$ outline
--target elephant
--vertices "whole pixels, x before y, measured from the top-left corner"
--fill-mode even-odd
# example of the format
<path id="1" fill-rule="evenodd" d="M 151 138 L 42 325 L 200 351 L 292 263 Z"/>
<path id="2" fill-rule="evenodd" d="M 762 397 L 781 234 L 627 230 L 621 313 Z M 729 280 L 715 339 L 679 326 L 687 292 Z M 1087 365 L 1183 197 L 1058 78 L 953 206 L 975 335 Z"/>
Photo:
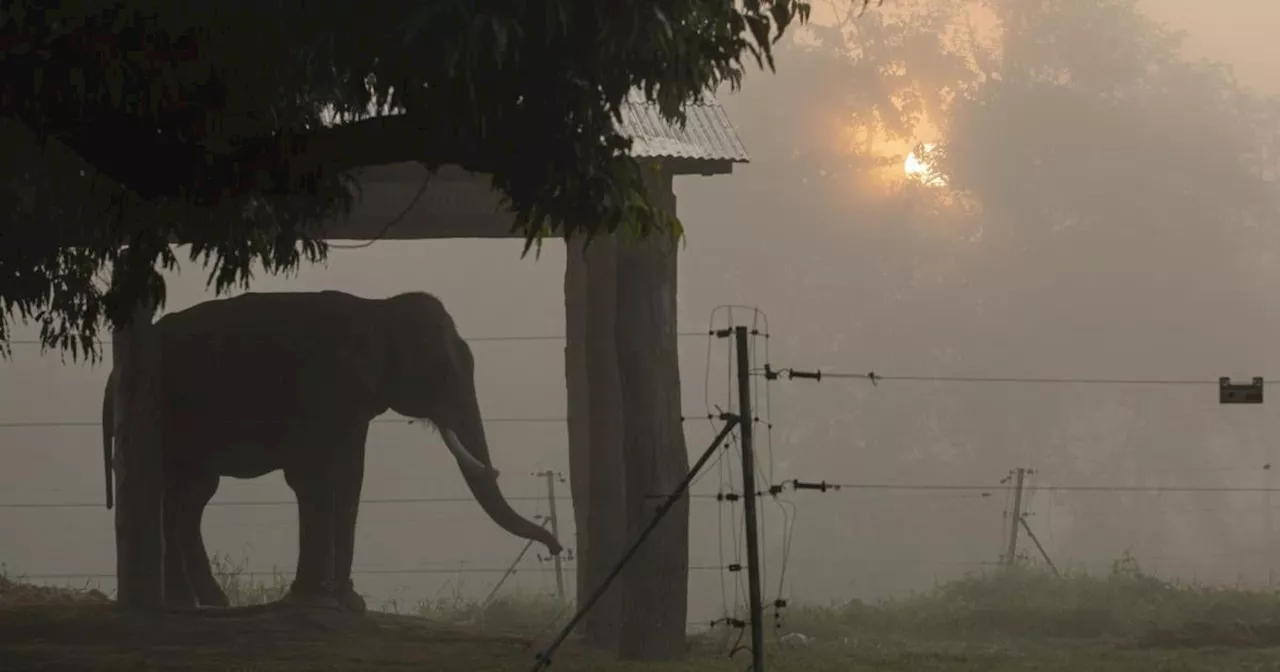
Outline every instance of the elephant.
<path id="1" fill-rule="evenodd" d="M 541 543 L 555 556 L 563 549 L 553 533 L 515 512 L 501 492 L 492 463 L 475 388 L 473 355 L 441 300 L 426 292 L 407 292 L 376 300 L 337 291 L 249 293 L 207 301 L 160 318 L 152 327 L 160 362 L 156 392 L 164 485 L 165 597 L 170 607 L 226 606 L 228 600 L 213 576 L 201 533 L 202 514 L 224 476 L 248 480 L 279 470 L 298 501 L 299 543 L 296 573 L 284 600 L 363 612 L 366 608 L 351 579 L 356 522 L 363 481 L 366 437 L 370 421 L 389 410 L 427 423 L 439 432 L 479 505 L 498 526 L 516 536 Z M 108 509 L 112 507 L 114 370 L 109 375 L 101 409 Z"/>

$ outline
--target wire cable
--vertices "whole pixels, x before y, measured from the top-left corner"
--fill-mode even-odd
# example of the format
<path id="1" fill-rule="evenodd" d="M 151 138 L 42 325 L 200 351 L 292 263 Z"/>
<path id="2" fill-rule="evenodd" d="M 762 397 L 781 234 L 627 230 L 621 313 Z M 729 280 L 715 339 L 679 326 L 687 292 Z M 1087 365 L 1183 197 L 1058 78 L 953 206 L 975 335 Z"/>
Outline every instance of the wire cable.
<path id="1" fill-rule="evenodd" d="M 100 427 L 102 423 L 97 420 L 88 420 L 84 421 L 0 421 L 0 428 L 58 428 L 81 427 Z M 505 423 L 526 424 L 559 423 L 567 422 L 567 418 L 561 417 L 485 417 L 481 420 L 486 423 Z M 423 421 L 410 418 L 376 418 L 370 421 L 371 424 L 399 424 L 404 425 L 423 424 Z"/>
<path id="2" fill-rule="evenodd" d="M 382 569 L 378 568 L 362 569 L 352 569 L 351 574 L 360 576 L 383 575 L 398 576 L 407 575 L 462 574 L 502 574 L 508 571 L 509 567 L 418 567 L 410 568 Z M 117 578 L 115 573 L 101 572 L 62 573 L 42 573 L 26 574 L 14 571 L 11 575 L 14 579 L 23 580 L 108 579 Z M 249 576 L 293 576 L 293 571 L 274 570 L 243 570 L 234 573 Z M 530 566 L 518 569 L 514 573 L 551 573 L 556 570 L 552 567 Z M 690 565 L 689 571 L 723 571 L 722 567 L 710 565 Z M 561 571 L 576 571 L 576 565 L 563 565 Z"/>
<path id="3" fill-rule="evenodd" d="M 1062 492 L 1185 493 L 1204 492 L 1251 493 L 1280 492 L 1280 488 L 1276 487 L 1170 485 L 1164 486 L 1121 485 L 1097 484 L 1063 485 L 1044 484 L 1037 488 L 1042 492 Z M 901 483 L 870 483 L 866 482 L 832 483 L 825 483 L 828 492 L 848 490 L 961 491 L 983 492 L 988 496 L 992 493 L 1012 490 L 1015 486 L 1004 484 L 983 485 L 979 484 L 951 484 L 935 483 L 923 484 Z"/>
<path id="4" fill-rule="evenodd" d="M 101 420 L 67 421 L 32 421 L 0 420 L 0 429 L 7 428 L 62 428 L 85 427 L 101 427 Z M 564 423 L 568 421 L 567 417 L 561 416 L 529 417 L 507 416 L 488 416 L 480 418 L 482 422 L 490 424 L 549 424 Z M 380 425 L 424 425 L 426 421 L 413 418 L 401 417 L 379 417 L 371 420 L 369 424 Z M 686 412 L 682 419 L 697 417 L 698 413 Z"/>
<path id="5" fill-rule="evenodd" d="M 1212 386 L 1217 387 L 1221 384 L 1219 380 L 1193 379 L 1116 378 L 1062 377 L 973 376 L 923 375 L 885 375 L 874 372 L 808 371 L 793 368 L 758 370 L 759 375 L 793 378 L 861 379 L 874 383 L 895 381 L 912 382 L 998 384 L 1125 385 L 1156 386 Z M 1264 380 L 1264 384 L 1270 385 L 1276 382 Z"/>
<path id="6" fill-rule="evenodd" d="M 714 426 L 712 405 L 710 400 L 712 348 L 719 339 L 715 336 L 715 321 L 716 309 L 712 309 L 708 319 L 706 356 L 704 362 L 704 383 L 703 396 L 708 424 Z M 721 566 L 726 566 L 724 547 L 724 506 L 717 506 L 717 548 L 718 560 Z M 723 459 L 728 450 L 728 441 L 716 455 L 714 466 L 719 477 L 719 489 L 724 492 L 725 485 Z M 725 575 L 721 572 L 720 581 L 722 608 L 722 618 L 729 618 L 728 588 Z M 710 469 L 703 473 L 710 473 Z"/>
<path id="7" fill-rule="evenodd" d="M 554 341 L 563 341 L 566 337 L 562 335 L 549 334 L 545 335 L 529 334 L 531 335 L 501 335 L 470 337 L 465 337 L 464 340 L 469 343 L 494 342 Z M 7 341 L 11 345 L 39 346 L 43 345 L 42 341 L 35 339 L 18 339 Z M 709 332 L 678 332 L 677 336 L 682 338 L 695 337 L 706 337 Z M 104 344 L 111 344 L 111 340 L 107 339 L 100 342 Z"/>
<path id="8" fill-rule="evenodd" d="M 474 497 L 459 496 L 453 497 L 372 498 L 359 500 L 361 505 L 400 505 L 462 503 L 476 502 Z M 77 509 L 81 508 L 100 509 L 105 508 L 102 502 L 0 502 L 0 509 Z M 271 507 L 276 506 L 296 506 L 296 500 L 252 500 L 210 501 L 205 508 Z M 505 496 L 508 501 L 523 502 L 545 503 L 548 498 L 544 495 Z M 718 495 L 699 493 L 689 495 L 694 501 L 705 502 L 715 502 Z M 555 501 L 573 501 L 569 495 L 558 495 Z"/>
<path id="9" fill-rule="evenodd" d="M 384 224 L 375 236 L 359 243 L 349 244 L 327 242 L 328 247 L 341 250 L 348 250 L 365 249 L 382 240 L 390 230 L 401 222 L 415 207 L 428 190 L 434 176 L 433 172 L 428 172 L 420 187 L 406 207 L 396 216 Z"/>

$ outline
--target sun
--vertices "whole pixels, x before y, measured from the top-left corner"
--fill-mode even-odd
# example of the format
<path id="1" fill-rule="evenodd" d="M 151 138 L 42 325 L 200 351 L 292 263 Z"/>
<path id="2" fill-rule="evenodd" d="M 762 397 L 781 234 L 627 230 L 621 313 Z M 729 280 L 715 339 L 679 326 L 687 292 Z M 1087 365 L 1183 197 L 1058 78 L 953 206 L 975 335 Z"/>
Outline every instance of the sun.
<path id="1" fill-rule="evenodd" d="M 935 144 L 924 143 L 919 145 L 906 156 L 903 168 L 906 177 L 930 186 L 941 186 L 945 184 L 943 177 L 933 172 L 932 168 L 926 160 L 929 153 L 934 150 Z"/>

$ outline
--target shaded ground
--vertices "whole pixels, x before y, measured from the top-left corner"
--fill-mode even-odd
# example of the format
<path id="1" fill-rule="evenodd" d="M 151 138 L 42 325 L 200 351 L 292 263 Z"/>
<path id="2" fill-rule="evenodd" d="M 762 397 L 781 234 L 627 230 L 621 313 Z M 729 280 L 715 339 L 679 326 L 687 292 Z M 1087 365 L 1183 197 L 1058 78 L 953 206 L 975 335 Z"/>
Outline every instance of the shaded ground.
<path id="1" fill-rule="evenodd" d="M 826 608 L 790 607 L 782 631 L 769 630 L 766 672 L 845 672 L 858 669 L 903 672 L 1280 672 L 1280 593 L 1181 586 L 1132 571 L 1103 577 L 1071 576 L 1060 578 L 1040 572 L 1017 572 L 955 580 L 918 597 L 879 604 L 850 603 Z M 417 616 L 371 613 L 361 617 L 324 610 L 292 608 L 218 614 L 150 616 L 120 612 L 102 593 L 23 585 L 0 576 L 0 672 L 139 672 L 157 670 L 180 672 L 417 672 L 523 672 L 532 669 L 535 654 L 547 641 L 563 605 L 515 601 L 458 606 L 421 605 Z M 629 664 L 607 661 L 570 643 L 556 655 L 550 672 L 742 672 L 749 663 L 745 650 L 730 659 L 739 631 L 720 630 L 692 639 L 689 659 L 674 664 Z M 487 624 L 484 628 L 456 624 L 461 621 Z"/>
<path id="2" fill-rule="evenodd" d="M 157 618 L 122 613 L 109 604 L 0 605 L 0 668 L 8 672 L 139 672 L 145 670 L 184 672 L 382 672 L 403 671 L 476 672 L 529 670 L 536 650 L 529 639 L 512 635 L 470 632 L 411 616 L 370 614 L 362 618 L 319 611 L 277 611 L 237 617 L 179 616 Z M 1280 670 L 1280 649 L 1253 648 L 1231 649 L 1217 644 L 1188 649 L 1137 647 L 1124 642 L 982 638 L 963 640 L 876 635 L 865 637 L 814 638 L 808 645 L 771 641 L 768 669 L 795 672 L 844 672 L 848 670 L 886 670 L 899 672 L 1128 671 L 1154 672 L 1265 671 Z M 742 670 L 748 661 L 743 654 L 732 661 L 708 641 L 689 660 L 679 664 L 646 666 L 608 663 L 572 646 L 558 655 L 551 670 L 558 672 L 661 670 L 700 672 Z"/>
<path id="3" fill-rule="evenodd" d="M 289 672 L 307 670 L 441 670 L 528 669 L 536 653 L 530 640 L 511 635 L 469 633 L 415 617 L 373 613 L 360 617 L 319 610 L 276 610 L 236 616 L 179 615 L 158 617 L 124 613 L 110 604 L 0 605 L 0 666 L 7 672 L 84 672 L 156 669 L 201 672 L 216 670 Z"/>

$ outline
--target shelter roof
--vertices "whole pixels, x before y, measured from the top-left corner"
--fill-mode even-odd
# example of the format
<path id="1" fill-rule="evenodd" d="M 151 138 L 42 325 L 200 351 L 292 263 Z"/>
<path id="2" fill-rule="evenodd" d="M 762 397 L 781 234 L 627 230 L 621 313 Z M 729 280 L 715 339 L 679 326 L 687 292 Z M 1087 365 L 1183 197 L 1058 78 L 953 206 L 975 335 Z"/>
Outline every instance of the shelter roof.
<path id="1" fill-rule="evenodd" d="M 684 129 L 663 119 L 656 104 L 647 101 L 641 92 L 633 91 L 623 103 L 618 131 L 633 140 L 632 155 L 641 158 L 662 159 L 673 174 L 721 174 L 731 172 L 731 164 L 749 162 L 750 158 L 745 146 L 721 104 L 711 93 L 705 94 L 702 102 L 691 102 L 686 107 L 686 121 Z M 329 115 L 329 123 L 333 123 L 333 117 Z M 379 114 L 371 109 L 375 117 Z"/>
<path id="2" fill-rule="evenodd" d="M 750 161 L 744 144 L 720 103 L 709 93 L 701 103 L 691 103 L 686 108 L 687 120 L 684 129 L 663 119 L 656 104 L 648 102 L 640 92 L 633 92 L 622 108 L 622 122 L 619 126 L 619 131 L 633 140 L 632 153 L 636 157 L 743 163 Z"/>

